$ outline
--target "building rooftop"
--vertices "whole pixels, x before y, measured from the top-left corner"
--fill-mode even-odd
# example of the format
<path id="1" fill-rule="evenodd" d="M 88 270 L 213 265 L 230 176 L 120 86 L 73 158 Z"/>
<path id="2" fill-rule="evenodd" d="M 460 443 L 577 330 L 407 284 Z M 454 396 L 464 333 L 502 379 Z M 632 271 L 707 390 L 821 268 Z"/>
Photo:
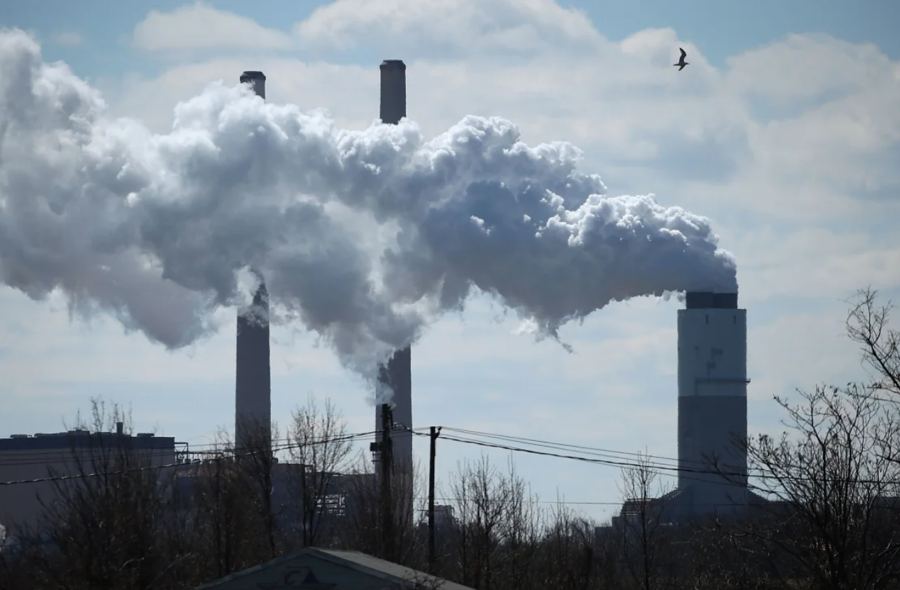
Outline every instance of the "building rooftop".
<path id="1" fill-rule="evenodd" d="M 135 435 L 111 432 L 96 432 L 92 433 L 86 430 L 73 430 L 68 432 L 24 434 L 14 434 L 7 438 L 0 438 L 0 452 L 13 451 L 50 450 L 72 448 L 82 448 L 111 443 L 118 440 L 127 440 L 129 445 L 138 449 L 164 449 L 173 448 L 175 444 L 175 437 L 158 437 L 151 433 L 139 433 Z"/>

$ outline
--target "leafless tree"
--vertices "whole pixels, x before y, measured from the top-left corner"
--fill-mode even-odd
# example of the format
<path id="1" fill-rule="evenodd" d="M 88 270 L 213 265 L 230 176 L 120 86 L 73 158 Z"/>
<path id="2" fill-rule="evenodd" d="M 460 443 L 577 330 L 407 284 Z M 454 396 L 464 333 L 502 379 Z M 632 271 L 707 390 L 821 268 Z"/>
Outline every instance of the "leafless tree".
<path id="1" fill-rule="evenodd" d="M 240 447 L 234 450 L 234 463 L 247 486 L 249 504 L 254 509 L 256 526 L 253 537 L 257 542 L 258 554 L 262 561 L 273 559 L 279 555 L 282 544 L 282 532 L 280 528 L 280 520 L 284 507 L 276 504 L 274 494 L 278 466 L 273 441 L 279 441 L 277 424 L 247 418 L 242 429 L 243 437 Z"/>
<path id="2" fill-rule="evenodd" d="M 621 488 L 624 501 L 617 532 L 621 543 L 621 550 L 625 568 L 635 583 L 644 590 L 652 590 L 665 587 L 669 580 L 671 551 L 668 529 L 665 519 L 666 495 L 671 489 L 659 480 L 659 476 L 647 455 L 639 454 L 634 466 L 623 468 Z"/>
<path id="3" fill-rule="evenodd" d="M 846 324 L 847 333 L 850 339 L 859 345 L 863 362 L 872 372 L 871 388 L 883 395 L 900 396 L 900 331 L 890 328 L 890 315 L 894 308 L 893 304 L 889 301 L 883 304 L 879 300 L 878 292 L 870 287 L 858 291 L 855 298 L 850 300 L 851 307 Z"/>
<path id="4" fill-rule="evenodd" d="M 484 590 L 498 590 L 503 587 L 504 580 L 522 580 L 529 564 L 523 559 L 532 548 L 523 545 L 533 531 L 529 525 L 538 499 L 528 495 L 526 483 L 515 471 L 514 463 L 510 460 L 508 472 L 503 474 L 483 455 L 479 461 L 461 463 L 449 484 L 450 494 L 457 520 L 455 547 L 450 557 L 454 562 L 451 571 L 460 583 Z"/>
<path id="5" fill-rule="evenodd" d="M 70 435 L 70 450 L 67 456 L 48 469 L 51 480 L 48 490 L 41 498 L 43 513 L 39 524 L 26 542 L 31 551 L 27 558 L 32 569 L 34 586 L 48 588 L 111 588 L 162 589 L 171 581 L 167 576 L 178 563 L 164 552 L 164 542 L 170 535 L 170 503 L 171 470 L 159 468 L 166 462 L 157 449 L 139 449 L 130 435 L 131 416 L 115 405 L 108 409 L 102 400 L 91 399 L 91 419 L 83 420 L 79 414 Z M 123 436 L 116 433 L 117 423 L 123 424 Z"/>
<path id="6" fill-rule="evenodd" d="M 779 395 L 774 398 L 788 415 L 784 423 L 788 430 L 778 440 L 763 435 L 744 441 L 750 474 L 759 493 L 773 501 L 758 505 L 743 529 L 743 545 L 766 557 L 765 569 L 783 582 L 804 579 L 821 589 L 883 588 L 900 580 L 900 536 L 896 531 L 900 472 L 897 449 L 900 436 L 897 403 L 889 397 L 900 393 L 898 333 L 889 327 L 891 304 L 879 305 L 876 291 L 863 288 L 852 302 L 846 325 L 848 336 L 860 346 L 863 363 L 871 372 L 869 382 L 838 387 L 818 385 L 813 392 L 800 391 L 800 404 L 793 405 Z"/>
<path id="7" fill-rule="evenodd" d="M 333 543 L 334 527 L 345 512 L 346 494 L 342 473 L 347 470 L 352 444 L 347 432 L 347 425 L 339 410 L 328 399 L 321 411 L 314 397 L 309 396 L 305 405 L 292 414 L 292 424 L 288 434 L 291 463 L 288 467 L 289 481 L 294 510 L 297 514 L 300 542 L 302 547 Z"/>
<path id="8" fill-rule="evenodd" d="M 251 494 L 251 486 L 244 474 L 235 464 L 232 441 L 227 433 L 220 431 L 211 450 L 203 454 L 204 458 L 184 467 L 178 471 L 179 492 L 186 497 L 183 509 L 191 514 L 191 545 L 196 553 L 195 568 L 199 577 L 198 582 L 219 578 L 253 565 L 255 556 L 249 544 L 254 533 L 254 509 L 247 501 Z"/>
<path id="9" fill-rule="evenodd" d="M 346 493 L 346 510 L 336 537 L 337 543 L 344 548 L 357 550 L 411 567 L 424 567 L 423 541 L 417 531 L 413 517 L 415 506 L 409 506 L 409 498 L 422 497 L 421 491 L 422 487 L 415 468 L 412 475 L 408 474 L 408 467 L 404 469 L 397 467 L 392 471 L 389 509 L 392 521 L 388 539 L 384 537 L 381 475 L 373 469 L 372 461 L 362 451 L 357 457 L 348 473 L 342 476 L 339 486 Z"/>
<path id="10" fill-rule="evenodd" d="M 587 519 L 580 517 L 560 499 L 549 510 L 548 523 L 543 536 L 538 545 L 540 558 L 533 574 L 539 582 L 538 588 L 553 588 L 577 590 L 591 590 L 597 588 L 609 588 L 611 580 L 603 577 L 603 568 L 611 565 L 607 560 L 611 557 L 600 550 L 595 537 L 595 525 Z"/>
<path id="11" fill-rule="evenodd" d="M 770 553 L 774 550 L 781 559 L 769 560 L 781 579 L 806 578 L 818 588 L 837 590 L 881 588 L 900 579 L 900 532 L 897 527 L 896 498 L 900 481 L 897 463 L 891 461 L 880 434 L 892 427 L 892 418 L 870 388 L 852 385 L 845 388 L 819 387 L 812 393 L 800 392 L 803 403 L 793 407 L 781 398 L 775 398 L 788 414 L 786 424 L 795 436 L 785 433 L 778 441 L 763 435 L 747 442 L 749 473 L 758 480 L 757 490 L 775 502 L 762 506 L 759 525 L 748 529 Z"/>

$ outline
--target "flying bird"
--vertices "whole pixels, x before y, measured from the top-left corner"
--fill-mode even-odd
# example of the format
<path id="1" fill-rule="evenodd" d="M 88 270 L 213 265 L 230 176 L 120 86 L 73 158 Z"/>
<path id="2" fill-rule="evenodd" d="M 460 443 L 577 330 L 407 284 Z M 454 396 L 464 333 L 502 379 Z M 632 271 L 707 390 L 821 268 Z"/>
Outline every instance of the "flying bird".
<path id="1" fill-rule="evenodd" d="M 686 56 L 686 52 L 683 48 L 679 48 L 681 53 L 679 62 L 678 62 L 672 66 L 678 66 L 680 72 L 687 65 L 690 63 L 685 61 Z"/>

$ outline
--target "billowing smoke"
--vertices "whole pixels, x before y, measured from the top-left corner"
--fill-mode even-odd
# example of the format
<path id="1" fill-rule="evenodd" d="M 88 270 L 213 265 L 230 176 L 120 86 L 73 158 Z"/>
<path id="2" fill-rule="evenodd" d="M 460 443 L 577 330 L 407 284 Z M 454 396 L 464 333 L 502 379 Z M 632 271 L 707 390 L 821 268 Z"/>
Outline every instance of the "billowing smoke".
<path id="1" fill-rule="evenodd" d="M 22 31 L 0 31 L 0 280 L 37 300 L 61 290 L 75 314 L 111 313 L 129 328 L 171 348 L 183 347 L 216 330 L 215 311 L 246 301 L 248 266 L 265 276 L 274 318 L 301 323 L 331 345 L 343 363 L 365 375 L 391 352 L 413 342 L 442 311 L 460 308 L 474 290 L 492 294 L 547 336 L 554 337 L 562 324 L 583 317 L 615 300 L 689 290 L 736 290 L 734 257 L 720 248 L 707 220 L 676 207 L 663 207 L 651 196 L 606 196 L 599 176 L 576 171 L 580 151 L 564 141 L 530 147 L 520 141 L 516 126 L 500 118 L 466 117 L 444 134 L 427 141 L 409 120 L 395 126 L 376 124 L 364 131 L 342 131 L 326 115 L 261 100 L 245 87 L 213 84 L 201 95 L 176 106 L 172 132 L 156 136 L 136 120 L 109 117 L 100 95 L 61 64 L 43 63 L 38 44 Z"/>

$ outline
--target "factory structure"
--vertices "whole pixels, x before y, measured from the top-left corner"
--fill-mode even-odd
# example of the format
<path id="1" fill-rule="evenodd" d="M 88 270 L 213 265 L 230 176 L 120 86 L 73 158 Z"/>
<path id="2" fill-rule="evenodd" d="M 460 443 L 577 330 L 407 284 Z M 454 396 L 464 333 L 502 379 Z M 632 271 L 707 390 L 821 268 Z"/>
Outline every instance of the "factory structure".
<path id="1" fill-rule="evenodd" d="M 252 270 L 258 282 L 250 305 L 238 312 L 236 334 L 235 403 L 234 441 L 236 453 L 244 452 L 248 447 L 261 446 L 271 447 L 271 390 L 269 304 L 264 278 L 258 271 Z M 258 96 L 265 100 L 265 87 L 266 77 L 261 71 L 246 71 L 238 78 L 242 84 L 249 84 Z M 249 440 L 250 437 L 264 437 L 265 441 Z"/>
<path id="2" fill-rule="evenodd" d="M 0 486 L 0 524 L 8 531 L 35 525 L 39 520 L 43 509 L 42 500 L 48 501 L 54 492 L 53 477 L 95 473 L 115 466 L 120 457 L 120 449 L 130 453 L 144 464 L 155 466 L 170 465 L 176 462 L 176 451 L 186 443 L 177 443 L 174 438 L 157 436 L 152 433 L 140 433 L 133 435 L 126 433 L 122 422 L 117 422 L 115 432 L 90 432 L 86 430 L 73 430 L 55 433 L 14 434 L 7 438 L 0 438 L 0 481 L 21 483 Z"/>
<path id="3" fill-rule="evenodd" d="M 747 458 L 736 443 L 747 436 L 747 339 L 746 310 L 738 308 L 737 293 L 687 292 L 684 309 L 677 310 L 678 355 L 678 488 L 654 502 L 665 503 L 667 518 L 673 522 L 708 513 L 733 513 L 749 502 L 762 501 L 747 490 Z M 250 305 L 238 312 L 236 325 L 235 408 L 234 438 L 237 455 L 250 445 L 249 436 L 262 432 L 264 447 L 272 450 L 269 303 L 264 276 L 251 268 L 258 280 Z M 127 442 L 132 448 L 149 452 L 155 465 L 196 465 L 174 439 L 146 434 L 126 435 L 120 423 L 116 433 L 91 433 L 75 431 L 51 435 L 16 435 L 0 441 L 0 481 L 46 479 L 49 467 L 62 474 L 71 472 L 70 457 L 95 445 Z M 377 405 L 375 417 L 376 431 L 390 430 L 394 471 L 413 477 L 411 348 L 396 350 L 384 366 L 379 367 L 375 396 L 379 403 L 390 398 L 390 424 L 383 424 L 383 409 Z M 0 487 L 0 525 L 35 523 L 40 507 L 35 495 L 52 491 L 46 481 Z M 384 124 L 398 124 L 406 114 L 406 66 L 401 60 L 386 60 L 381 64 L 380 117 Z M 265 100 L 266 76 L 260 71 L 245 71 L 239 78 Z M 711 468 L 713 460 L 731 476 L 724 477 Z M 629 510 L 627 501 L 619 518 L 627 518 Z M 409 507 L 412 512 L 412 489 L 409 485 Z M 436 507 L 443 515 L 450 507 Z M 195 477 L 203 470 L 193 469 Z"/>
<path id="4" fill-rule="evenodd" d="M 746 506 L 767 502 L 747 489 L 747 450 L 739 443 L 747 439 L 747 333 L 746 310 L 738 308 L 738 293 L 686 292 L 684 308 L 677 311 L 677 487 L 659 499 L 626 499 L 618 516 L 613 518 L 613 527 L 625 519 L 639 518 L 642 502 L 648 502 L 662 522 L 676 523 L 711 514 L 723 517 L 740 517 Z"/>

